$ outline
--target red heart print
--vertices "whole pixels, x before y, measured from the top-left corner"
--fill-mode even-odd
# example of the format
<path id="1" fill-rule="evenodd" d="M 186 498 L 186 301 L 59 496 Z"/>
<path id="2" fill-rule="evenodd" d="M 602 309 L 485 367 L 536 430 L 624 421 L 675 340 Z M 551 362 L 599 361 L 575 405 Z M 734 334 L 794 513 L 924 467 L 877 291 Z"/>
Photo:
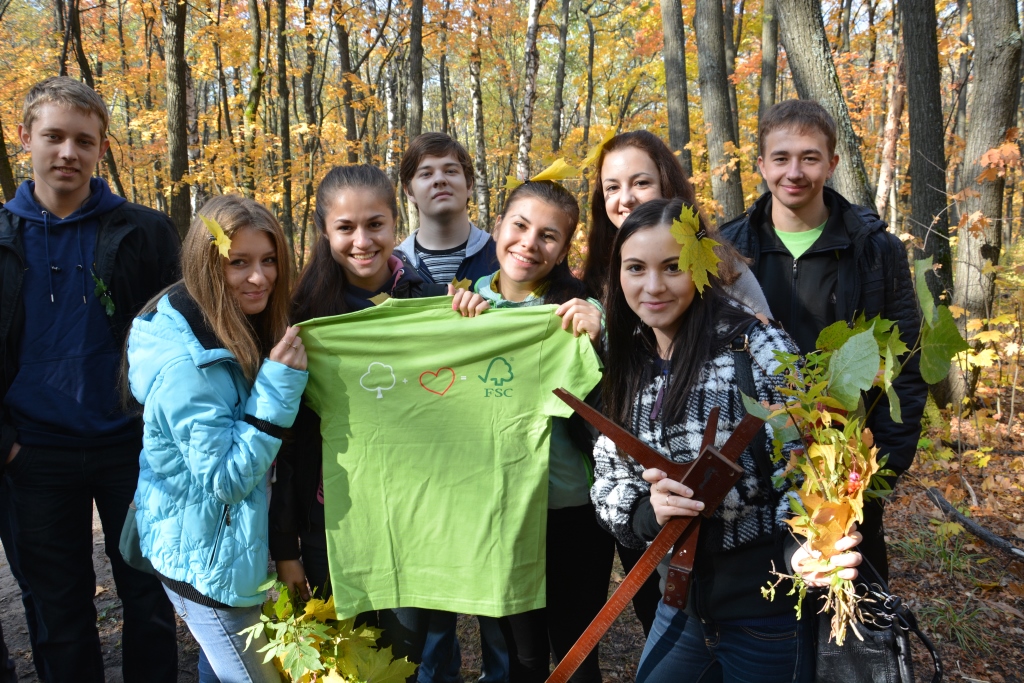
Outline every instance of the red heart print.
<path id="1" fill-rule="evenodd" d="M 432 393 L 443 396 L 452 386 L 455 380 L 455 374 L 453 369 L 449 367 L 443 367 L 435 371 L 424 371 L 419 377 L 419 382 L 422 388 Z M 439 391 L 428 386 L 424 382 L 424 377 L 429 375 L 435 380 L 440 378 L 443 383 L 444 377 L 440 376 L 445 372 L 451 375 L 445 388 Z M 436 386 L 437 382 L 431 382 Z"/>

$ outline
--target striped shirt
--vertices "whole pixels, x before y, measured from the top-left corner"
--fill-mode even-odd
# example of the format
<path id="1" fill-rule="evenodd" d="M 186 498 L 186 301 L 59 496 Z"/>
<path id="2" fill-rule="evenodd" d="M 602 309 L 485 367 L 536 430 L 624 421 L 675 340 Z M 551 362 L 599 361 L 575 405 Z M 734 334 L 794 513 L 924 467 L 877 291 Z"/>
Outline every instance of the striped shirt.
<path id="1" fill-rule="evenodd" d="M 454 280 L 460 265 L 466 257 L 468 240 L 457 247 L 440 250 L 424 249 L 416 239 L 415 244 L 416 255 L 423 262 L 433 278 L 435 283 L 446 284 Z"/>

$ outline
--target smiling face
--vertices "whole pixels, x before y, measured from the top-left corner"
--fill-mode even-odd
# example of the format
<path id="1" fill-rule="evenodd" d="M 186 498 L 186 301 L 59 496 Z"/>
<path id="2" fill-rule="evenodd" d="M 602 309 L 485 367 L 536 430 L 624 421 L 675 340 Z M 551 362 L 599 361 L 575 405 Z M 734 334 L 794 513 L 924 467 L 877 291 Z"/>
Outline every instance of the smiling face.
<path id="1" fill-rule="evenodd" d="M 243 313 L 250 316 L 261 313 L 266 307 L 274 290 L 278 274 L 277 250 L 269 234 L 261 230 L 245 227 L 235 231 L 231 238 L 231 246 L 228 257 L 224 264 L 226 285 L 229 293 L 234 297 Z"/>
<path id="2" fill-rule="evenodd" d="M 433 219 L 440 219 L 466 212 L 471 185 L 459 160 L 454 155 L 450 154 L 442 157 L 426 156 L 422 158 L 406 188 L 406 192 L 410 200 L 418 209 L 421 215 Z"/>
<path id="3" fill-rule="evenodd" d="M 764 139 L 762 155 L 758 157 L 758 167 L 775 201 L 798 215 L 806 210 L 813 211 L 823 206 L 823 188 L 838 164 L 838 155 L 829 152 L 828 140 L 823 132 L 812 129 L 806 131 L 792 128 L 779 128 L 768 133 Z"/>
<path id="4" fill-rule="evenodd" d="M 94 168 L 109 146 L 109 142 L 102 133 L 102 122 L 95 113 L 69 108 L 51 102 L 40 106 L 30 130 L 19 124 L 18 133 L 24 150 L 31 154 L 36 198 L 43 206 L 63 217 L 78 208 L 90 194 L 89 183 Z"/>
<path id="5" fill-rule="evenodd" d="M 668 224 L 638 230 L 621 245 L 620 282 L 626 302 L 643 323 L 652 328 L 658 344 L 659 355 L 667 360 L 671 355 L 672 340 L 693 300 L 696 292 L 691 273 L 679 270 L 680 245 L 671 234 Z"/>
<path id="6" fill-rule="evenodd" d="M 569 216 L 560 207 L 532 196 L 524 196 L 513 201 L 506 209 L 505 215 L 500 217 L 494 235 L 500 271 L 499 286 L 502 296 L 511 301 L 521 301 L 538 288 L 554 267 L 565 258 L 569 247 L 569 237 L 574 227 Z"/>
<path id="7" fill-rule="evenodd" d="M 373 292 L 383 286 L 391 274 L 387 264 L 395 245 L 395 218 L 388 203 L 365 188 L 353 187 L 339 191 L 325 218 L 325 228 L 334 260 L 344 268 L 348 283 Z"/>
<path id="8" fill-rule="evenodd" d="M 651 157 L 642 149 L 635 147 L 624 147 L 605 154 L 601 167 L 601 180 L 606 212 L 609 219 L 616 228 L 620 227 L 632 210 L 644 202 L 662 197 L 659 171 Z"/>

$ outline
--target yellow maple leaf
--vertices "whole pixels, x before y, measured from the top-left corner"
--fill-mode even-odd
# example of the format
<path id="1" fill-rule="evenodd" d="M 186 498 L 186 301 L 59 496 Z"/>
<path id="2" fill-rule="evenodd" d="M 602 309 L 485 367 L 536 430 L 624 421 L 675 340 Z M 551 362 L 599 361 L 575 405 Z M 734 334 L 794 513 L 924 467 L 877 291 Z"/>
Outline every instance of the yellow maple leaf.
<path id="1" fill-rule="evenodd" d="M 380 305 L 392 297 L 386 293 L 382 292 L 368 299 L 376 305 Z"/>
<path id="2" fill-rule="evenodd" d="M 852 508 L 848 502 L 837 503 L 833 502 L 824 502 L 812 515 L 812 521 L 817 532 L 817 537 L 811 541 L 812 549 L 820 551 L 824 558 L 829 558 L 838 553 L 834 544 L 844 537 L 855 520 Z"/>
<path id="3" fill-rule="evenodd" d="M 451 284 L 455 289 L 463 289 L 467 291 L 472 291 L 472 281 L 468 278 L 464 278 L 460 280 L 453 277 Z"/>
<path id="4" fill-rule="evenodd" d="M 599 158 L 605 146 L 615 135 L 615 129 L 610 129 L 603 137 L 601 141 L 591 148 L 587 155 L 581 163 L 579 168 L 585 168 L 595 163 Z"/>
<path id="5" fill-rule="evenodd" d="M 679 218 L 674 220 L 670 230 L 672 235 L 681 246 L 679 261 L 679 269 L 690 272 L 698 293 L 702 293 L 704 288 L 710 286 L 709 274 L 717 275 L 720 259 L 713 250 L 719 243 L 705 236 L 702 232 L 696 211 L 691 207 L 683 205 Z"/>
<path id="6" fill-rule="evenodd" d="M 523 184 L 524 181 L 518 179 L 510 175 L 506 177 L 506 182 L 503 188 L 510 191 Z"/>
<path id="7" fill-rule="evenodd" d="M 573 177 L 579 173 L 578 169 L 568 164 L 564 158 L 560 158 L 545 169 L 531 178 L 530 181 L 557 181 Z"/>
<path id="8" fill-rule="evenodd" d="M 207 217 L 200 214 L 200 217 L 211 234 L 211 241 L 217 246 L 220 253 L 224 258 L 228 258 L 231 245 L 231 240 L 226 234 L 223 229 L 216 220 Z"/>

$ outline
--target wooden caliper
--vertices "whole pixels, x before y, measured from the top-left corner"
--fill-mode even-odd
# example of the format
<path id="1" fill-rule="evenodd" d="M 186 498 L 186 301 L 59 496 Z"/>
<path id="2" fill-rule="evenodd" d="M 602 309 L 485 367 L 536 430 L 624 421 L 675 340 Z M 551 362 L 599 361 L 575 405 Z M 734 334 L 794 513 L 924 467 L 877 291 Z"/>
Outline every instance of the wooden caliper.
<path id="1" fill-rule="evenodd" d="M 646 468 L 659 468 L 694 491 L 693 498 L 706 504 L 701 516 L 710 517 L 744 472 L 736 462 L 764 423 L 760 418 L 747 414 L 720 450 L 714 446 L 720 410 L 717 406 L 712 408 L 705 426 L 700 453 L 693 462 L 682 464 L 671 461 L 620 426 L 564 389 L 555 389 L 554 393 L 626 453 Z M 700 517 L 673 517 L 666 523 L 640 559 L 577 641 L 547 679 L 547 683 L 566 683 L 596 646 L 611 625 L 671 549 L 672 555 L 663 600 L 671 606 L 682 609 L 686 604 L 699 530 Z"/>

